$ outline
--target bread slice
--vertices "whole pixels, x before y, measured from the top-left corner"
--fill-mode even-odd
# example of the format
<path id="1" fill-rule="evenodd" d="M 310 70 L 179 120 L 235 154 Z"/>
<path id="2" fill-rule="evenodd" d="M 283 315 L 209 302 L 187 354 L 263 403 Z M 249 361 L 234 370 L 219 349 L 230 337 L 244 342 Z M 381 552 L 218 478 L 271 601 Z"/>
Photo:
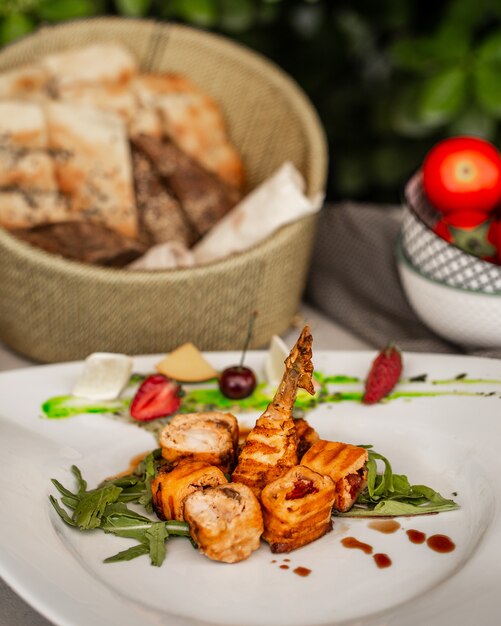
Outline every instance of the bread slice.
<path id="1" fill-rule="evenodd" d="M 57 192 L 57 185 L 55 175 L 53 158 L 48 151 L 48 133 L 45 115 L 42 106 L 37 103 L 13 101 L 2 101 L 0 105 L 0 187 L 21 188 L 27 191 L 32 190 L 47 192 Z"/>
<path id="2" fill-rule="evenodd" d="M 205 169 L 181 150 L 173 143 L 168 140 L 161 142 L 150 136 L 142 135 L 134 139 L 134 145 L 150 159 L 158 172 L 178 201 L 184 212 L 196 241 L 207 232 L 225 215 L 230 211 L 240 198 L 240 194 L 234 187 L 230 187 L 217 177 Z"/>
<path id="3" fill-rule="evenodd" d="M 0 100 L 17 100 L 44 101 L 48 99 L 49 95 L 47 87 L 48 79 L 48 73 L 39 65 L 33 64 L 24 66 L 0 74 Z"/>
<path id="4" fill-rule="evenodd" d="M 48 55 L 41 59 L 40 65 L 49 77 L 52 89 L 57 98 L 63 89 L 69 86 L 100 83 L 107 84 L 127 84 L 138 71 L 137 61 L 132 53 L 123 45 L 113 42 L 101 42 L 84 47 L 72 48 Z"/>
<path id="5" fill-rule="evenodd" d="M 85 107 L 78 107 L 67 104 L 52 102 L 47 105 L 47 112 L 49 143 L 50 148 L 56 151 L 56 177 L 60 191 L 68 196 L 71 209 L 85 219 L 102 224 L 126 237 L 135 238 L 138 232 L 137 215 L 134 196 L 130 150 L 123 122 L 115 115 Z"/>
<path id="6" fill-rule="evenodd" d="M 0 191 L 0 225 L 7 229 L 28 229 L 34 226 L 71 220 L 76 217 L 71 210 L 66 199 L 59 192 L 29 191 L 8 189 Z"/>
<path id="7" fill-rule="evenodd" d="M 227 183 L 241 189 L 244 183 L 243 164 L 236 150 L 228 139 L 223 116 L 218 104 L 189 80 L 176 74 L 142 74 L 134 79 L 132 85 L 141 105 L 160 112 L 164 132 L 177 146 L 207 169 L 215 173 Z"/>

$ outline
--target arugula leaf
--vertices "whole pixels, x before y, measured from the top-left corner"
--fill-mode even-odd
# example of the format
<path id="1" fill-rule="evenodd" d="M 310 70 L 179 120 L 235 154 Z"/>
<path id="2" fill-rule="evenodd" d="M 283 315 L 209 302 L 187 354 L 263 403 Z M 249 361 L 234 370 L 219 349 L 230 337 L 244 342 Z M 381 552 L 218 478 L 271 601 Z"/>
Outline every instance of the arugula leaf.
<path id="1" fill-rule="evenodd" d="M 159 522 L 152 525 L 151 528 L 146 531 L 146 537 L 149 543 L 149 552 L 151 564 L 158 567 L 162 565 L 166 555 L 166 541 L 169 536 L 164 523 Z"/>
<path id="2" fill-rule="evenodd" d="M 104 559 L 103 563 L 108 563 L 124 561 L 128 561 L 143 555 L 148 554 L 150 550 L 148 545 L 140 543 L 105 559 Z"/>
<path id="3" fill-rule="evenodd" d="M 77 525 L 64 509 L 62 508 L 54 497 L 50 494 L 49 499 L 54 508 L 62 520 L 67 524 L 71 526 L 76 527 Z"/>
<path id="4" fill-rule="evenodd" d="M 70 508 L 75 509 L 79 502 L 80 498 L 71 492 L 55 479 L 51 479 L 52 484 L 55 486 L 62 496 L 61 500 L 64 504 Z"/>
<path id="5" fill-rule="evenodd" d="M 102 516 L 107 505 L 116 501 L 121 493 L 122 489 L 111 484 L 104 487 L 91 491 L 85 493 L 79 502 L 74 512 L 73 518 L 76 523 L 82 530 L 86 530 L 100 527 Z"/>
<path id="6" fill-rule="evenodd" d="M 87 490 L 87 483 L 83 478 L 81 472 L 77 466 L 72 464 L 71 469 L 71 470 L 77 481 L 78 491 L 78 496 L 81 496 L 85 494 Z"/>

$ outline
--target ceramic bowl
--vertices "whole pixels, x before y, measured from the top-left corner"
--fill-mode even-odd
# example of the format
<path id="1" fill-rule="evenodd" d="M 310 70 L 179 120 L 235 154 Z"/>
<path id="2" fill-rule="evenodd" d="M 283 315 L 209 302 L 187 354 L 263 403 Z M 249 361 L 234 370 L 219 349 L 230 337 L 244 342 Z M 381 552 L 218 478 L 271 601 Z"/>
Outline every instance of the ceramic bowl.
<path id="1" fill-rule="evenodd" d="M 455 287 L 427 276 L 415 266 L 405 254 L 402 238 L 397 247 L 397 266 L 404 291 L 411 306 L 420 319 L 433 331 L 444 338 L 466 348 L 492 348 L 501 347 L 501 293 L 488 293 Z"/>

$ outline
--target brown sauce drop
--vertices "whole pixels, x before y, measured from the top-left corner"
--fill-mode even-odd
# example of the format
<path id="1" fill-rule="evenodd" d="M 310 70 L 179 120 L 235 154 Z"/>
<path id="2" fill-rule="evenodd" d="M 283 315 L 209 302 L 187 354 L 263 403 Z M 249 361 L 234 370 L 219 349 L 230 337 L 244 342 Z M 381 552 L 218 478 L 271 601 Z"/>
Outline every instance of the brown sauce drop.
<path id="1" fill-rule="evenodd" d="M 392 562 L 388 555 L 383 553 L 378 553 L 373 555 L 374 560 L 378 568 L 386 568 L 391 566 Z"/>
<path id="2" fill-rule="evenodd" d="M 394 520 L 380 520 L 374 521 L 368 524 L 369 528 L 385 534 L 390 534 L 395 532 L 401 527 L 400 523 Z"/>
<path id="3" fill-rule="evenodd" d="M 410 541 L 415 544 L 423 544 L 426 539 L 426 534 L 420 531 L 414 529 L 410 529 L 406 531 L 406 533 Z"/>
<path id="4" fill-rule="evenodd" d="M 347 537 L 343 539 L 342 538 L 341 543 L 344 547 L 352 549 L 358 549 L 362 550 L 366 554 L 372 554 L 373 548 L 368 544 L 359 541 L 353 537 Z"/>
<path id="5" fill-rule="evenodd" d="M 284 564 L 279 566 L 281 570 L 282 569 L 289 569 L 289 566 Z"/>
<path id="6" fill-rule="evenodd" d="M 440 553 L 445 553 L 452 552 L 456 546 L 448 536 L 439 534 L 437 534 L 429 537 L 426 542 L 429 547 L 433 550 Z"/>
<path id="7" fill-rule="evenodd" d="M 286 558 L 284 558 L 283 561 L 286 562 L 290 562 L 290 559 Z"/>
<path id="8" fill-rule="evenodd" d="M 277 562 L 276 559 L 274 559 L 272 560 L 271 561 L 272 564 Z"/>
<path id="9" fill-rule="evenodd" d="M 302 577 L 306 577 L 310 574 L 312 570 L 308 568 L 300 566 L 293 570 L 294 573 Z"/>

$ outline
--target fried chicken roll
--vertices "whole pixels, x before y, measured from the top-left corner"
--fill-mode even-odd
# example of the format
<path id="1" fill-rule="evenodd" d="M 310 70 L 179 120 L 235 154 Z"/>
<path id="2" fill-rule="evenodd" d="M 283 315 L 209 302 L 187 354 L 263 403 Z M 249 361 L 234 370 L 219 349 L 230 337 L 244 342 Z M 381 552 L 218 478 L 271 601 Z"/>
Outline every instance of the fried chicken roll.
<path id="1" fill-rule="evenodd" d="M 193 492 L 226 483 L 227 479 L 220 469 L 205 462 L 185 459 L 179 462 L 173 469 L 165 468 L 160 469 L 151 484 L 153 509 L 160 519 L 170 520 L 174 519 L 180 521 L 184 520 L 184 507 L 185 499 Z"/>
<path id="2" fill-rule="evenodd" d="M 162 456 L 167 460 L 174 463 L 186 458 L 207 462 L 218 467 L 224 472 L 229 473 L 233 468 L 236 458 L 236 450 L 238 442 L 238 421 L 231 413 L 215 412 L 207 412 L 176 415 L 166 427 L 160 433 L 159 441 L 162 448 Z"/>
<path id="3" fill-rule="evenodd" d="M 265 530 L 262 538 L 269 543 L 271 551 L 275 553 L 289 552 L 307 544 L 321 537 L 332 528 L 331 512 L 335 497 L 334 484 L 330 478 L 319 474 L 304 466 L 298 465 L 289 470 L 285 475 L 266 486 L 261 493 L 261 500 Z"/>
<path id="4" fill-rule="evenodd" d="M 201 553 L 213 560 L 229 563 L 237 562 L 248 558 L 252 552 L 258 549 L 260 544 L 260 537 L 263 531 L 263 520 L 260 506 L 258 501 L 251 490 L 245 485 L 237 483 L 230 483 L 195 492 L 186 498 L 184 511 L 185 519 L 189 525 L 192 538 L 197 544 Z"/>
<path id="5" fill-rule="evenodd" d="M 344 512 L 350 509 L 360 492 L 365 488 L 367 481 L 367 472 L 366 465 L 368 458 L 368 453 L 366 449 L 343 443 L 318 440 L 306 453 L 301 460 L 301 464 L 325 476 L 329 476 L 335 484 L 336 495 L 334 507 L 337 511 Z"/>
<path id="6" fill-rule="evenodd" d="M 239 457 L 238 463 L 231 480 L 248 485 L 258 498 L 265 485 L 277 479 L 298 463 L 297 450 L 297 435 L 292 412 L 299 386 L 313 395 L 314 391 L 312 380 L 313 365 L 311 361 L 312 353 L 312 338 L 309 328 L 305 326 L 296 344 L 285 361 L 285 373 L 272 401 L 249 434 Z"/>

